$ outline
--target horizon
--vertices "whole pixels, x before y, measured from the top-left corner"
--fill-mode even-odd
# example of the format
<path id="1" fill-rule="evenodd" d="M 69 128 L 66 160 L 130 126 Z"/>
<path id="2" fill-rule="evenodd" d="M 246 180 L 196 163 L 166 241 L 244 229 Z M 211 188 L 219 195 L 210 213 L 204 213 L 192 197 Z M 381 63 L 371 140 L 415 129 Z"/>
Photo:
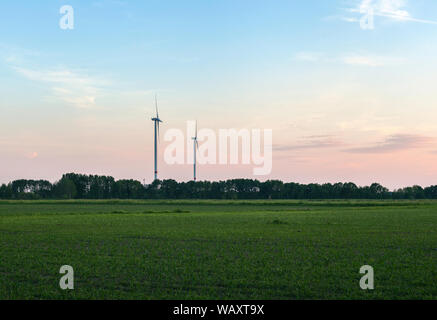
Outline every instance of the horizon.
<path id="1" fill-rule="evenodd" d="M 237 178 L 239 177 L 222 180 L 198 180 L 194 181 L 193 179 L 189 180 L 179 180 L 170 178 L 166 179 L 157 179 L 156 181 L 162 182 L 166 180 L 173 180 L 178 183 L 189 183 L 187 182 L 199 183 L 210 182 L 208 183 L 221 182 L 225 182 L 235 180 L 250 180 L 257 181 L 263 183 L 269 181 L 279 181 L 285 184 L 293 183 L 301 185 L 317 184 L 322 186 L 328 184 L 334 185 L 338 183 L 345 184 L 350 183 L 354 184 L 359 188 L 369 187 L 373 184 L 378 184 L 385 188 L 387 188 L 389 192 L 395 192 L 407 188 L 415 187 L 417 186 L 423 189 L 433 187 L 437 187 L 437 183 L 434 185 L 407 185 L 399 188 L 391 189 L 384 185 L 379 182 L 375 181 L 367 185 L 359 185 L 352 181 L 338 181 L 333 183 L 331 182 L 320 182 L 300 183 L 296 181 L 288 181 L 277 179 L 270 179 L 248 178 Z M 25 179 L 25 178 L 13 180 L 6 183 L 0 182 L 0 186 L 4 185 L 8 185 L 15 181 L 24 180 L 31 181 L 47 181 L 53 185 L 61 181 L 64 176 L 70 174 L 90 176 L 95 176 L 113 178 L 115 182 L 123 180 L 132 180 L 140 183 L 144 186 L 152 185 L 155 181 L 149 183 L 136 179 L 117 179 L 113 176 L 107 175 L 90 174 L 71 172 L 62 174 L 60 178 L 55 180 L 35 179 Z"/>
<path id="2" fill-rule="evenodd" d="M 65 2 L 51 0 L 40 3 L 1 3 L 0 8 L 0 107 L 2 114 L 0 122 L 0 185 L 19 179 L 47 180 L 53 183 L 65 172 L 84 172 L 149 183 L 153 181 L 153 121 L 155 92 L 158 96 L 161 125 L 161 143 L 159 149 L 159 180 L 172 179 L 183 182 L 192 180 L 192 165 L 169 165 L 164 162 L 165 132 L 171 129 L 184 130 L 186 121 L 197 120 L 200 129 L 210 129 L 217 133 L 221 129 L 273 129 L 273 164 L 271 174 L 261 177 L 253 175 L 251 165 L 197 165 L 197 179 L 217 181 L 237 179 L 278 180 L 304 184 L 349 181 L 365 187 L 376 181 L 391 190 L 417 185 L 424 187 L 437 185 L 437 98 L 434 87 L 437 70 L 437 44 L 433 41 L 437 26 L 437 2 L 431 1 L 374 0 L 374 25 L 365 30 L 361 24 L 363 5 L 370 2 L 361 0 L 295 1 L 278 0 L 267 3 L 243 0 L 211 2 L 193 0 L 185 2 L 122 0 L 98 0 L 86 3 L 76 0 Z M 64 30 L 59 27 L 60 7 L 66 3 L 74 8 L 74 30 Z"/>

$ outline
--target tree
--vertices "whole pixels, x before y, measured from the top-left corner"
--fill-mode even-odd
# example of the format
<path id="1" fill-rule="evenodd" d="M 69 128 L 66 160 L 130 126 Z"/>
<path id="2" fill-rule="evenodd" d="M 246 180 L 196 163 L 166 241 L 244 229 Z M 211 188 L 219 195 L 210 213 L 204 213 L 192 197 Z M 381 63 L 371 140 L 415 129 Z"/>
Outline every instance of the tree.
<path id="1" fill-rule="evenodd" d="M 179 184 L 174 180 L 173 180 L 169 179 L 171 180 L 166 180 L 162 181 L 160 192 L 164 198 L 169 199 L 176 199 L 178 195 L 179 191 Z"/>
<path id="2" fill-rule="evenodd" d="M 89 198 L 89 194 L 91 187 L 90 179 L 89 176 L 81 174 L 69 173 L 68 174 L 64 174 L 62 178 L 64 178 L 68 179 L 74 183 L 76 190 L 77 193 L 76 198 L 81 199 L 85 199 Z"/>
<path id="3" fill-rule="evenodd" d="M 64 199 L 71 199 L 75 198 L 77 194 L 77 190 L 75 185 L 73 181 L 67 177 L 63 177 L 59 182 L 55 184 L 54 189 L 54 194 L 55 194 L 57 198 Z"/>
<path id="4" fill-rule="evenodd" d="M 114 193 L 115 198 L 124 199 L 140 199 L 145 197 L 145 191 L 143 186 L 139 181 L 131 180 L 120 180 L 114 183 Z"/>
<path id="5" fill-rule="evenodd" d="M 276 180 L 269 180 L 261 184 L 260 189 L 260 194 L 261 194 L 263 198 L 270 199 L 280 199 L 284 190 L 283 190 L 284 185 L 282 181 Z"/>
<path id="6" fill-rule="evenodd" d="M 89 175 L 69 173 L 63 175 L 61 179 L 53 185 L 47 180 L 31 180 L 21 179 L 0 186 L 0 199 L 99 199 L 119 198 L 124 199 L 437 199 L 437 185 L 424 188 L 417 185 L 396 190 L 392 192 L 378 183 L 374 183 L 370 186 L 359 187 L 351 182 L 346 183 L 302 184 L 292 182 L 284 183 L 278 180 L 270 180 L 263 182 L 251 179 L 234 179 L 216 182 L 200 181 L 178 182 L 172 179 L 162 181 L 157 180 L 148 185 L 143 185 L 137 180 L 121 180 L 115 181 L 114 177 L 107 176 Z"/>
<path id="7" fill-rule="evenodd" d="M 426 188 L 425 187 L 424 193 L 426 198 L 429 199 L 437 199 L 437 186 L 431 186 Z"/>
<path id="8" fill-rule="evenodd" d="M 372 198 L 377 199 L 385 199 L 389 191 L 388 190 L 388 189 L 377 183 L 373 183 L 370 187 L 370 191 Z"/>
<path id="9" fill-rule="evenodd" d="M 0 188 L 0 199 L 12 199 L 13 195 L 12 187 L 11 184 L 5 185 L 6 184 L 2 184 Z"/>
<path id="10" fill-rule="evenodd" d="M 346 199 L 350 199 L 357 198 L 358 192 L 358 187 L 353 183 L 349 182 L 344 184 L 343 187 L 341 194 L 341 197 Z"/>

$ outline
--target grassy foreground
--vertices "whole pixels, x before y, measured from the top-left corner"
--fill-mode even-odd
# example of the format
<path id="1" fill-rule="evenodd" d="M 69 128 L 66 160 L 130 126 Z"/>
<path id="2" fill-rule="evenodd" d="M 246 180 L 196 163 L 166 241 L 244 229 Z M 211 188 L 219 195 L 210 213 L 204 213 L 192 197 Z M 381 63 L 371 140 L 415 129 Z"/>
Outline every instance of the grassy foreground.
<path id="1" fill-rule="evenodd" d="M 0 299 L 437 299 L 437 202 L 343 201 L 29 201 L 0 201 Z M 375 271 L 375 291 L 364 291 L 359 288 L 360 268 L 364 265 L 372 265 Z M 75 290 L 63 291 L 59 288 L 59 270 L 62 265 L 70 265 L 74 268 Z"/>

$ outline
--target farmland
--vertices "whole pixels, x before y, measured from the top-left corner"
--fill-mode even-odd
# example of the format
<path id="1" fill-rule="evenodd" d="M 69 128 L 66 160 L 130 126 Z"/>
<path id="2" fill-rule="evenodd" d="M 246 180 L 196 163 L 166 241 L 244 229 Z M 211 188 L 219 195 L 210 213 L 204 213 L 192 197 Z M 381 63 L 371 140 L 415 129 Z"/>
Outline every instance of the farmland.
<path id="1" fill-rule="evenodd" d="M 74 200 L 70 201 L 0 201 L 0 299 L 437 299 L 437 201 L 291 201 L 285 200 L 263 201 L 177 201 L 117 200 L 87 201 Z M 59 267 L 70 264 L 74 269 L 74 290 L 63 291 L 59 287 Z M 359 272 L 362 265 L 371 265 L 375 271 L 375 289 L 370 291 L 360 290 L 359 281 L 362 276 Z"/>

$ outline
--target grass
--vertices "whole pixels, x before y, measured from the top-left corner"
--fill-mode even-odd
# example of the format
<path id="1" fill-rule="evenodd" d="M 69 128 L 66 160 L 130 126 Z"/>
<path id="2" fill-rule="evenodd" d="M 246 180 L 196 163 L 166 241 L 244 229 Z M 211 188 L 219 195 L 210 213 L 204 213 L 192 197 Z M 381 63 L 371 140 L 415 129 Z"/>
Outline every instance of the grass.
<path id="1" fill-rule="evenodd" d="M 0 299 L 437 299 L 437 202 L 427 201 L 218 201 L 146 201 L 113 200 L 109 201 L 0 201 Z M 72 265 L 75 272 L 75 291 L 62 291 L 59 287 L 59 268 L 63 265 Z M 372 265 L 375 270 L 375 291 L 362 291 L 359 286 L 361 265 Z"/>

